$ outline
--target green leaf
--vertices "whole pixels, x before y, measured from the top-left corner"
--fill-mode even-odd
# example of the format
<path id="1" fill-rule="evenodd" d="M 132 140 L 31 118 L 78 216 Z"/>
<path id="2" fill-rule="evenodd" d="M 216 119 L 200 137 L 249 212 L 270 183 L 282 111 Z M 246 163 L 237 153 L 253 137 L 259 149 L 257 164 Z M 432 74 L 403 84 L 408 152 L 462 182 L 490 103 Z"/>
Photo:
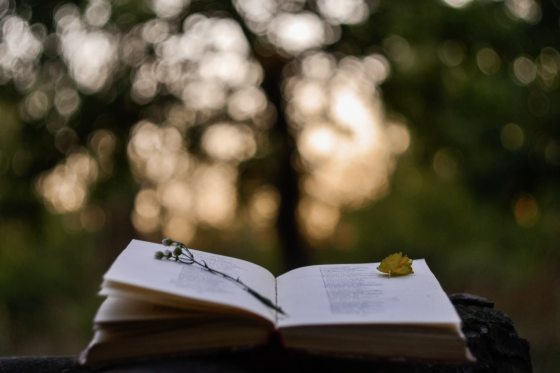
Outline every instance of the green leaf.
<path id="1" fill-rule="evenodd" d="M 388 274 L 390 276 L 401 276 L 408 275 L 414 273 L 412 267 L 413 260 L 402 254 L 402 252 L 398 252 L 390 255 L 383 259 L 377 269 L 381 272 Z"/>

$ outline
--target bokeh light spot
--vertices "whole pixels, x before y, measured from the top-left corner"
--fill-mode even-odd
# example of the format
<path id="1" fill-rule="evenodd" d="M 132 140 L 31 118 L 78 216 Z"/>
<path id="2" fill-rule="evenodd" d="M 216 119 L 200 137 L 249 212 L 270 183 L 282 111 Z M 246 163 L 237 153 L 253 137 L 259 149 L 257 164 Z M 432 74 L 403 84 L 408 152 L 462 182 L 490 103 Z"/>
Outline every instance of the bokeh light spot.
<path id="1" fill-rule="evenodd" d="M 252 131 L 249 127 L 241 125 L 234 125 L 226 123 L 219 123 L 211 126 L 206 130 L 201 140 L 202 146 L 207 154 L 216 159 L 223 161 L 227 161 L 240 162 L 253 157 L 256 151 L 256 143 Z"/>
<path id="2" fill-rule="evenodd" d="M 180 14 L 183 9 L 189 5 L 190 0 L 151 0 L 150 3 L 151 7 L 158 17 L 163 18 L 171 18 L 176 16 Z"/>
<path id="3" fill-rule="evenodd" d="M 514 123 L 508 123 L 501 128 L 500 137 L 503 147 L 509 150 L 516 150 L 522 147 L 524 143 L 524 133 L 521 127 Z"/>
<path id="4" fill-rule="evenodd" d="M 80 150 L 70 154 L 66 160 L 55 167 L 55 168 L 40 175 L 36 184 L 36 189 L 41 196 L 55 212 L 62 213 L 72 212 L 80 210 L 86 202 L 88 195 L 88 189 L 91 184 L 96 181 L 98 174 L 98 167 L 96 162 L 87 152 Z"/>
<path id="5" fill-rule="evenodd" d="M 542 11 L 540 5 L 534 0 L 506 0 L 504 1 L 507 13 L 512 19 L 518 20 L 522 20 L 528 23 L 533 24 L 537 23 L 541 20 L 542 16 Z"/>
<path id="6" fill-rule="evenodd" d="M 320 13 L 330 22 L 334 24 L 354 24 L 359 23 L 365 20 L 369 13 L 368 5 L 362 0 L 347 0 L 343 1 L 335 0 L 318 0 L 317 5 Z"/>
<path id="7" fill-rule="evenodd" d="M 434 155 L 432 165 L 434 170 L 438 176 L 446 180 L 451 179 L 457 174 L 458 168 L 456 159 L 451 150 L 447 148 L 444 148 L 437 151 Z"/>
<path id="8" fill-rule="evenodd" d="M 299 215 L 305 231 L 308 237 L 314 240 L 323 240 L 329 238 L 334 232 L 340 218 L 340 213 L 338 208 L 320 202 L 313 199 L 308 198 L 301 201 L 298 208 Z"/>
<path id="9" fill-rule="evenodd" d="M 537 75 L 537 68 L 534 62 L 529 58 L 525 56 L 521 56 L 516 58 L 513 64 L 513 70 L 514 76 L 518 82 L 522 85 L 527 85 L 533 82 Z"/>
<path id="10" fill-rule="evenodd" d="M 516 198 L 514 203 L 513 210 L 514 216 L 517 223 L 521 226 L 527 228 L 531 227 L 537 224 L 540 216 L 539 208 L 538 204 L 536 200 L 532 195 L 528 194 L 523 194 Z"/>
<path id="11" fill-rule="evenodd" d="M 319 17 L 313 13 L 304 12 L 295 14 L 289 13 L 284 13 L 276 17 L 270 24 L 268 28 L 268 36 L 273 43 L 289 53 L 294 54 L 298 54 L 309 49 L 321 46 L 325 41 L 325 32 L 323 23 Z"/>
<path id="12" fill-rule="evenodd" d="M 469 4 L 473 0 L 442 0 L 445 4 L 451 7 L 456 8 L 462 8 Z"/>
<path id="13" fill-rule="evenodd" d="M 501 60 L 499 56 L 496 51 L 491 48 L 486 47 L 481 49 L 477 52 L 476 57 L 477 65 L 482 72 L 487 75 L 495 74 L 499 71 L 501 64 Z"/>
<path id="14" fill-rule="evenodd" d="M 110 18 L 111 14 L 111 5 L 108 1 L 102 0 L 90 0 L 85 12 L 85 19 L 89 25 L 96 27 L 102 27 L 107 23 Z"/>
<path id="15" fill-rule="evenodd" d="M 278 191 L 271 186 L 265 185 L 257 189 L 253 194 L 248 206 L 249 214 L 251 221 L 257 228 L 264 229 L 273 226 L 277 213 L 280 201 L 280 197 Z"/>

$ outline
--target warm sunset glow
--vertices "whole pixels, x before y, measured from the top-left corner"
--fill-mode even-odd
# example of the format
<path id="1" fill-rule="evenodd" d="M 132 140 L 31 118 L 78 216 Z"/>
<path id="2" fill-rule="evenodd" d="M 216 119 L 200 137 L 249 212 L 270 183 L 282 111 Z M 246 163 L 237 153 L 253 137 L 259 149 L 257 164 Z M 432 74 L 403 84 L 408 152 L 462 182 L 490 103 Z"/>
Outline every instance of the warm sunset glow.
<path id="1" fill-rule="evenodd" d="M 36 185 L 37 191 L 46 201 L 55 212 L 62 213 L 77 211 L 81 209 L 87 201 L 89 185 L 97 180 L 98 172 L 98 166 L 94 159 L 85 151 L 79 151 L 72 154 L 63 162 L 58 165 L 53 169 L 41 175 Z"/>
<path id="2" fill-rule="evenodd" d="M 160 183 L 157 190 L 158 194 L 158 199 L 165 208 L 173 212 L 172 215 L 188 215 L 192 210 L 194 204 L 193 197 L 193 192 L 187 182 L 177 179 L 173 179 L 165 183 Z"/>
<path id="3" fill-rule="evenodd" d="M 260 114 L 266 109 L 267 104 L 267 100 L 262 90 L 253 86 L 240 89 L 231 95 L 228 102 L 228 114 L 234 119 L 240 121 L 248 120 L 254 118 Z"/>
<path id="4" fill-rule="evenodd" d="M 256 190 L 249 204 L 249 213 L 251 221 L 257 228 L 268 228 L 272 226 L 276 217 L 277 212 L 280 201 L 279 193 L 273 187 L 267 186 L 262 186 Z"/>
<path id="5" fill-rule="evenodd" d="M 99 91 L 109 80 L 117 64 L 117 41 L 111 33 L 97 29 L 88 29 L 80 16 L 78 8 L 71 4 L 66 4 L 56 12 L 55 17 L 57 24 L 57 32 L 61 42 L 62 53 L 69 66 L 71 74 L 82 90 L 88 93 Z"/>
<path id="6" fill-rule="evenodd" d="M 97 159 L 100 171 L 100 178 L 105 178 L 110 176 L 113 171 L 113 155 L 117 145 L 117 138 L 110 130 L 96 130 L 91 135 L 89 139 L 89 146 L 95 155 L 96 159 Z"/>
<path id="7" fill-rule="evenodd" d="M 276 17 L 271 23 L 268 30 L 268 36 L 272 42 L 288 52 L 294 54 L 300 53 L 308 49 L 321 46 L 325 41 L 325 34 L 322 21 L 318 16 L 312 13 L 302 13 L 294 14 L 284 13 Z"/>
<path id="8" fill-rule="evenodd" d="M 189 239 L 195 234 L 197 226 L 204 225 L 216 228 L 226 228 L 235 217 L 237 206 L 236 186 L 237 174 L 232 166 L 254 156 L 257 147 L 253 130 L 249 125 L 223 121 L 211 124 L 204 131 L 201 138 L 201 148 L 210 159 L 210 163 L 199 161 L 184 148 L 184 132 L 187 127 L 194 124 L 192 114 L 201 112 L 203 118 L 214 112 L 226 109 L 234 120 L 258 122 L 260 114 L 266 109 L 267 99 L 258 87 L 262 77 L 261 67 L 249 58 L 247 42 L 237 24 L 231 20 L 206 18 L 200 15 L 193 15 L 185 20 L 183 32 L 160 39 L 161 31 L 167 30 L 166 25 L 153 23 L 142 34 L 144 41 L 154 44 L 159 58 L 151 61 L 147 60 L 137 71 L 131 96 L 140 103 L 149 102 L 157 92 L 159 86 L 163 85 L 183 102 L 183 107 L 177 106 L 171 111 L 167 123 L 162 125 L 141 121 L 134 127 L 128 147 L 128 155 L 137 179 L 151 183 L 157 192 L 155 199 L 159 205 L 156 224 L 137 199 L 133 220 L 137 229 L 147 233 L 160 229 L 174 236 Z"/>
<path id="9" fill-rule="evenodd" d="M 22 105 L 22 113 L 32 120 L 44 119 L 53 109 L 66 121 L 80 111 L 84 94 L 96 94 L 112 83 L 120 63 L 130 69 L 131 81 L 130 99 L 141 105 L 148 105 L 163 92 L 176 100 L 165 109 L 160 122 L 140 120 L 132 127 L 126 148 L 133 175 L 141 187 L 135 198 L 131 219 L 136 229 L 145 234 L 163 232 L 191 240 L 200 226 L 228 229 L 238 214 L 238 166 L 259 154 L 263 133 L 273 124 L 274 112 L 261 86 L 265 71 L 254 58 L 244 33 L 236 21 L 223 17 L 210 17 L 195 13 L 187 16 L 180 27 L 174 27 L 174 20 L 190 6 L 189 0 L 151 0 L 146 3 L 154 15 L 121 35 L 111 28 L 112 3 L 105 0 L 91 0 L 83 10 L 72 4 L 62 5 L 55 13 L 56 38 L 73 84 L 60 84 L 54 89 L 39 87 L 30 91 L 33 75 L 28 76 L 42 52 L 41 39 L 23 19 L 8 16 L 3 23 L 4 39 L 1 43 L 0 67 L 22 77 L 26 97 Z M 378 86 L 391 74 L 391 62 L 410 63 L 415 56 L 408 42 L 400 36 L 390 35 L 383 43 L 388 57 L 379 52 L 360 57 L 337 58 L 327 52 L 310 52 L 336 41 L 339 25 L 361 23 L 375 6 L 362 0 L 343 1 L 319 0 L 316 13 L 307 11 L 300 0 L 274 1 L 235 0 L 234 4 L 250 28 L 284 55 L 302 55 L 294 64 L 298 72 L 286 75 L 285 96 L 302 167 L 300 218 L 310 238 L 320 240 L 328 237 L 336 229 L 342 209 L 358 207 L 386 193 L 397 155 L 409 149 L 410 137 L 405 124 L 385 118 Z M 37 184 L 41 195 L 57 212 L 76 211 L 86 206 L 89 185 L 93 182 L 75 169 L 72 156 L 42 177 Z M 268 185 L 254 189 L 247 203 L 247 217 L 256 229 L 270 227 L 274 222 L 280 201 L 278 191 Z M 99 129 L 87 139 L 97 179 L 111 176 L 117 140 L 112 132 Z M 79 143 L 78 135 L 71 129 L 60 130 L 55 121 L 51 126 L 57 134 L 57 145 L 63 152 Z M 553 55 L 544 51 L 538 65 L 543 77 L 556 73 Z M 516 70 L 523 80 L 530 72 L 524 59 Z M 192 142 L 191 131 L 196 128 L 196 152 L 188 148 Z"/>
<path id="10" fill-rule="evenodd" d="M 202 146 L 206 153 L 212 157 L 219 160 L 226 161 L 239 162 L 250 158 L 256 153 L 256 144 L 253 135 L 253 133 L 249 127 L 241 125 L 235 125 L 224 123 L 217 123 L 206 130 L 202 138 Z"/>
<path id="11" fill-rule="evenodd" d="M 361 22 L 369 15 L 367 4 L 362 0 L 347 0 L 343 1 L 335 0 L 318 0 L 317 3 L 319 10 L 324 17 L 334 24 L 353 24 Z"/>
<path id="12" fill-rule="evenodd" d="M 43 50 L 43 46 L 38 36 L 33 33 L 28 23 L 20 17 L 12 15 L 8 15 L 1 18 L 0 57 L 0 81 L 13 80 L 17 88 L 21 91 L 27 91 L 35 82 L 37 78 L 36 63 Z"/>
<path id="13" fill-rule="evenodd" d="M 410 143 L 410 137 L 405 125 L 385 119 L 377 85 L 389 75 L 388 61 L 379 55 L 368 56 L 363 59 L 345 58 L 335 65 L 331 58 L 324 54 L 312 54 L 301 61 L 301 74 L 291 78 L 288 91 L 290 115 L 296 123 L 298 148 L 306 168 L 306 175 L 302 186 L 307 198 L 301 202 L 299 212 L 307 233 L 313 239 L 324 239 L 333 233 L 338 223 L 340 212 L 343 208 L 356 208 L 387 193 L 390 175 L 393 171 L 396 156 L 406 151 Z"/>
<path id="14" fill-rule="evenodd" d="M 187 152 L 182 147 L 182 138 L 177 129 L 170 127 L 161 128 L 150 122 L 140 122 L 134 129 L 128 148 L 129 157 L 133 160 L 133 170 L 139 178 L 147 178 L 153 182 L 169 180 L 168 179 L 189 167 L 189 157 Z"/>
<path id="15" fill-rule="evenodd" d="M 309 115 L 317 114 L 318 115 L 322 113 L 328 101 L 328 97 L 327 97 L 322 84 L 309 80 L 302 80 L 297 82 L 293 89 L 293 93 L 297 100 L 298 110 L 302 111 L 302 114 Z"/>
<path id="16" fill-rule="evenodd" d="M 245 20 L 248 27 L 255 33 L 266 37 L 268 41 L 285 53 L 297 55 L 309 50 L 333 43 L 338 39 L 336 28 L 342 24 L 356 24 L 365 20 L 370 12 L 367 2 L 363 0 L 347 0 L 343 1 L 331 0 L 318 0 L 315 5 L 321 17 L 304 9 L 305 2 L 300 0 L 286 0 L 282 1 L 266 0 L 235 0 L 234 5 Z"/>
<path id="17" fill-rule="evenodd" d="M 299 136 L 298 146 L 303 158 L 312 163 L 316 163 L 329 158 L 336 151 L 340 135 L 337 130 L 328 124 L 318 124 L 320 125 L 306 126 L 302 129 L 300 137 Z"/>
<path id="18" fill-rule="evenodd" d="M 163 234 L 169 237 L 173 237 L 183 242 L 189 242 L 194 236 L 196 232 L 196 224 L 193 223 L 188 215 L 171 215 L 167 220 L 163 229 Z"/>
<path id="19" fill-rule="evenodd" d="M 226 228 L 234 219 L 237 206 L 236 189 L 235 183 L 237 178 L 237 174 L 235 168 L 230 167 L 223 165 L 200 165 L 193 175 L 193 191 L 195 195 L 195 200 L 194 211 L 196 219 L 202 223 L 217 228 Z"/>
<path id="20" fill-rule="evenodd" d="M 191 156 L 182 145 L 182 137 L 175 127 L 167 126 L 159 126 L 145 121 L 137 124 L 133 130 L 128 149 L 128 155 L 137 179 L 151 183 L 153 189 L 144 189 L 138 193 L 132 218 L 135 226 L 140 232 L 149 233 L 161 229 L 166 232 L 174 232 L 177 237 L 192 237 L 198 225 L 205 225 L 216 228 L 226 228 L 232 221 L 236 214 L 237 204 L 236 188 L 237 174 L 235 167 L 225 164 L 229 162 L 237 163 L 251 155 L 255 149 L 255 144 L 248 129 L 227 124 L 217 124 L 209 128 L 202 141 L 203 146 L 209 155 L 216 158 L 218 163 L 204 163 Z M 181 223 L 185 223 L 184 230 L 180 229 Z"/>
<path id="21" fill-rule="evenodd" d="M 312 199 L 304 199 L 300 204 L 298 212 L 306 233 L 311 239 L 318 240 L 329 238 L 336 227 L 340 217 L 340 212 L 338 208 L 328 205 Z"/>

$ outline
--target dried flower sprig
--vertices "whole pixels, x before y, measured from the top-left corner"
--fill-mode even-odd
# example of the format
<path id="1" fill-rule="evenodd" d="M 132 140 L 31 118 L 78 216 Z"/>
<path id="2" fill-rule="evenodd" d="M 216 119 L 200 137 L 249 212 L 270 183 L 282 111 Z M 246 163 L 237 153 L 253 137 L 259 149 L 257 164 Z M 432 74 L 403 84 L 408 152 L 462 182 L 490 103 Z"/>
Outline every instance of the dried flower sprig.
<path id="1" fill-rule="evenodd" d="M 211 273 L 219 276 L 233 283 L 254 297 L 266 306 L 283 315 L 287 314 L 277 305 L 269 299 L 247 285 L 238 277 L 236 278 L 229 275 L 221 271 L 212 268 L 203 260 L 197 260 L 189 248 L 182 243 L 168 238 L 164 238 L 161 243 L 167 247 L 173 247 L 173 250 L 156 251 L 154 258 L 158 260 L 169 260 L 189 265 L 194 265 Z"/>

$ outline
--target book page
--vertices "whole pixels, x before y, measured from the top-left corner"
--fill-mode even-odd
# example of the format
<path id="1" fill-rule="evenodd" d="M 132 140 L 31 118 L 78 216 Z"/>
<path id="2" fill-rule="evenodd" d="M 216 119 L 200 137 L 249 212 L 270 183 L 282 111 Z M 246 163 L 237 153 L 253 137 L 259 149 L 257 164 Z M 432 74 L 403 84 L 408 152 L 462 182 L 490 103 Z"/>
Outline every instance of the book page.
<path id="1" fill-rule="evenodd" d="M 277 278 L 278 304 L 286 311 L 287 316 L 278 319 L 278 326 L 283 327 L 310 325 L 368 323 L 378 324 L 425 324 L 460 325 L 460 320 L 448 298 L 426 264 L 424 260 L 414 260 L 413 265 L 414 274 L 400 277 L 390 277 L 377 271 L 378 263 L 362 264 L 319 265 L 295 269 Z"/>
<path id="2" fill-rule="evenodd" d="M 191 314 L 187 311 L 179 309 L 162 306 L 156 304 L 109 296 L 100 306 L 95 316 L 94 321 L 95 324 L 101 324 L 123 322 L 157 320 L 174 319 L 184 318 L 188 317 L 192 318 L 205 316 L 195 312 Z"/>
<path id="3" fill-rule="evenodd" d="M 215 303 L 219 305 L 231 306 L 243 309 L 261 316 L 274 322 L 274 312 L 234 283 L 195 265 L 189 265 L 171 261 L 154 259 L 155 251 L 167 249 L 163 245 L 137 240 L 133 240 L 112 265 L 108 272 L 104 276 L 105 284 L 109 285 L 109 289 L 102 289 L 100 295 L 106 295 L 119 293 L 119 287 L 126 286 L 148 290 L 150 294 L 161 294 L 162 298 L 166 296 L 177 296 L 192 300 Z M 195 250 L 191 250 L 198 261 L 205 261 L 213 269 L 221 271 L 240 280 L 264 296 L 274 301 L 275 297 L 275 278 L 269 271 L 255 264 L 242 260 Z M 127 291 L 123 294 L 134 297 L 134 291 Z M 148 301 L 138 294 L 138 300 Z M 157 297 L 153 300 L 157 304 Z M 111 289 L 111 285 L 117 289 Z"/>

